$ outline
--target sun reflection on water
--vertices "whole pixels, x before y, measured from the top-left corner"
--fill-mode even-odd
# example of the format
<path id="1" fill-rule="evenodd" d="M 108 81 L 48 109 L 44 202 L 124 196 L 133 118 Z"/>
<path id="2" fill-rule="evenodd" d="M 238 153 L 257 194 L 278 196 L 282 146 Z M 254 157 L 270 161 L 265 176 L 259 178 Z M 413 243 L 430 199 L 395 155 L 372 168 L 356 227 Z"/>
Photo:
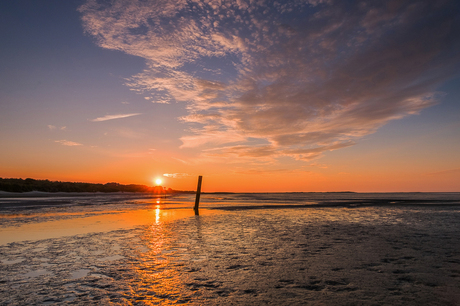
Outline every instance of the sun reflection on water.
<path id="1" fill-rule="evenodd" d="M 183 275 L 180 271 L 183 266 L 178 257 L 183 257 L 187 255 L 179 252 L 179 245 L 185 248 L 179 240 L 180 234 L 176 233 L 170 221 L 175 219 L 194 215 L 192 210 L 172 210 L 164 209 L 159 205 L 155 205 L 152 210 L 155 216 L 155 220 L 150 225 L 140 238 L 145 247 L 138 250 L 137 259 L 134 268 L 140 280 L 136 293 L 136 300 L 140 300 L 146 305 L 170 305 L 189 301 L 191 293 L 186 290 L 186 286 Z"/>
<path id="2" fill-rule="evenodd" d="M 132 267 L 140 281 L 136 281 L 136 300 L 142 301 L 143 305 L 165 305 L 182 304 L 190 302 L 198 289 L 189 290 L 194 282 L 190 275 L 190 271 L 199 271 L 189 267 L 196 264 L 197 260 L 203 260 L 196 248 L 197 242 L 201 240 L 201 234 L 199 230 L 201 216 L 197 217 L 192 209 L 172 209 L 159 204 L 152 206 L 151 211 L 154 217 L 149 225 L 139 237 L 140 244 L 137 248 Z M 222 213 L 203 209 L 204 216 Z M 170 222 L 178 219 L 183 219 L 185 223 Z M 178 224 L 189 224 L 184 227 L 177 227 Z M 200 295 L 205 293 L 200 291 Z"/>
<path id="3" fill-rule="evenodd" d="M 158 205 L 156 206 L 155 215 L 155 224 L 158 225 L 160 221 L 160 206 Z"/>

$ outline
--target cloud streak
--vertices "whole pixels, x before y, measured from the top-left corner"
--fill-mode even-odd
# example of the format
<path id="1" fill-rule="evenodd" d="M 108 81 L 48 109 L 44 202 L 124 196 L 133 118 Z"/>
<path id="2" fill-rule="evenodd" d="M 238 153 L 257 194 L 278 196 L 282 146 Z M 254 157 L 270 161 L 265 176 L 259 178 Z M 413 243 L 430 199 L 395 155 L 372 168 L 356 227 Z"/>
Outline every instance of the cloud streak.
<path id="1" fill-rule="evenodd" d="M 91 120 L 91 121 L 96 122 L 98 122 L 110 120 L 119 119 L 135 116 L 142 114 L 140 113 L 132 113 L 128 114 L 124 114 L 108 115 L 101 117 L 96 118 Z"/>
<path id="2" fill-rule="evenodd" d="M 55 142 L 65 146 L 80 146 L 83 144 L 75 142 L 66 140 L 56 140 Z"/>
<path id="3" fill-rule="evenodd" d="M 274 159 L 284 156 L 307 161 L 320 157 L 325 152 L 353 145 L 362 137 L 372 133 L 390 121 L 414 114 L 438 102 L 441 95 L 435 88 L 456 74 L 460 65 L 460 34 L 459 7 L 455 1 L 324 1 L 316 0 L 282 3 L 267 1 L 162 1 L 129 1 L 115 0 L 111 2 L 92 0 L 80 7 L 85 31 L 96 38 L 99 46 L 144 58 L 147 62 L 144 71 L 131 77 L 126 83 L 132 90 L 147 95 L 155 103 L 185 102 L 188 114 L 180 119 L 191 127 L 181 139 L 184 147 L 201 147 L 205 155 Z M 116 115 L 94 119 L 100 121 L 121 118 Z"/>
<path id="4" fill-rule="evenodd" d="M 184 173 L 167 173 L 163 174 L 164 177 L 173 178 L 183 178 L 191 176 L 190 174 Z"/>

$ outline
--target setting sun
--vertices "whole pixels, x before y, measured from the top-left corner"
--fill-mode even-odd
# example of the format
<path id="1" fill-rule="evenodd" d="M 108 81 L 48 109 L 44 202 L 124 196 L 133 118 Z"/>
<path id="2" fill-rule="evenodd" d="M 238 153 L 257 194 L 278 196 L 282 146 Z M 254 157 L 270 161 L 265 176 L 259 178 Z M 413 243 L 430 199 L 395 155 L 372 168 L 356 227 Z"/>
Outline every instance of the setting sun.
<path id="1" fill-rule="evenodd" d="M 161 179 L 156 179 L 155 182 L 156 185 L 161 185 L 162 181 Z"/>

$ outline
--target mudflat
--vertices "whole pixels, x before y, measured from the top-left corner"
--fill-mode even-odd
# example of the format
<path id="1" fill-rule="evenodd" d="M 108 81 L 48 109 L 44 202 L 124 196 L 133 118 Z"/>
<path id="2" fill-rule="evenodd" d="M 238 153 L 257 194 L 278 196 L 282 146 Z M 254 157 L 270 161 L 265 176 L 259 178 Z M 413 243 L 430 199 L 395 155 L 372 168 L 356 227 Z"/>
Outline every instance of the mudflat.
<path id="1" fill-rule="evenodd" d="M 460 298 L 460 209 L 454 206 L 436 207 L 349 207 L 285 208 L 229 211 L 214 210 L 195 217 L 190 209 L 162 209 L 158 205 L 144 222 L 127 223 L 119 227 L 98 228 L 92 232 L 58 236 L 54 238 L 16 241 L 0 245 L 1 264 L 0 289 L 0 304 L 7 305 L 67 303 L 74 304 L 132 304 L 261 305 L 267 304 L 278 305 L 458 305 Z M 85 216 L 77 215 L 61 219 L 82 221 L 84 227 Z M 131 210 L 138 218 L 150 210 Z M 8 221 L 20 230 L 24 225 Z M 118 214 L 99 214 L 102 220 L 109 215 Z M 42 223 L 51 222 L 48 215 Z"/>

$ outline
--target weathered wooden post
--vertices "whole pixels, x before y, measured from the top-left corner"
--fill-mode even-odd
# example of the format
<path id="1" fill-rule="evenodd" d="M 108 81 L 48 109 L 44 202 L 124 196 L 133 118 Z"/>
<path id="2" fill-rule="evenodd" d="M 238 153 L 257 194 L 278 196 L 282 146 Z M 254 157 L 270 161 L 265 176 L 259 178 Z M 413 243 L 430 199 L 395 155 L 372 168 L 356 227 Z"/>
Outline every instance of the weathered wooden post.
<path id="1" fill-rule="evenodd" d="M 199 176 L 198 179 L 198 184 L 196 194 L 195 206 L 194 207 L 195 215 L 199 215 L 199 204 L 201 191 L 202 177 L 203 176 Z"/>

